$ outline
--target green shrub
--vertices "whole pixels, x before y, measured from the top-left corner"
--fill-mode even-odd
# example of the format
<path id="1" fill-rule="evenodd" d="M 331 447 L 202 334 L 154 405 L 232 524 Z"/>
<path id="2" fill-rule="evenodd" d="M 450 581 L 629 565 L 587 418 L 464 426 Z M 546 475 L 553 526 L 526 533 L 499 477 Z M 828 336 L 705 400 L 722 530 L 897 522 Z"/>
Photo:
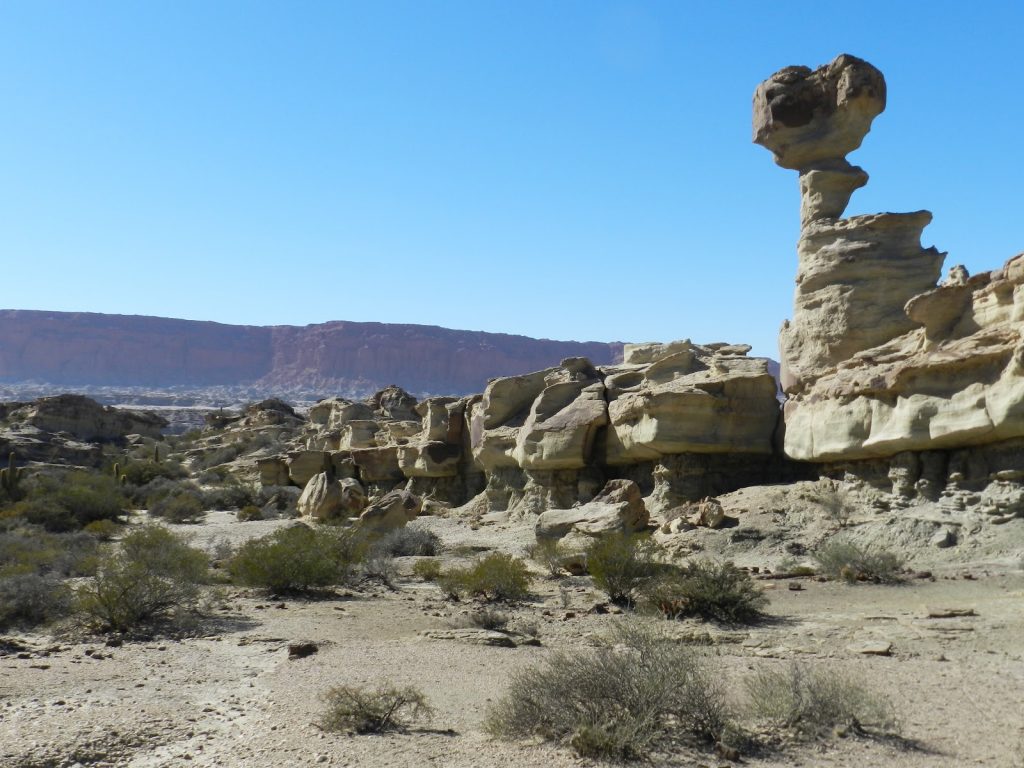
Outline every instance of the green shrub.
<path id="1" fill-rule="evenodd" d="M 324 588 L 348 582 L 352 577 L 354 567 L 364 558 L 365 543 L 353 529 L 338 529 L 329 527 L 311 528 L 303 524 L 297 524 L 244 543 L 228 564 L 228 571 L 235 580 L 244 585 L 262 588 L 276 594 L 302 592 Z"/>
<path id="2" fill-rule="evenodd" d="M 489 712 L 485 725 L 490 732 L 504 738 L 531 738 L 537 736 L 569 746 L 581 756 L 620 759 L 641 758 L 660 742 L 683 736 L 695 742 L 712 742 L 720 738 L 730 722 L 730 714 L 723 691 L 704 659 L 688 648 L 641 627 L 620 624 L 612 638 L 592 650 L 553 653 L 538 665 L 516 672 L 505 695 Z"/>
<path id="3" fill-rule="evenodd" d="M 683 568 L 667 570 L 658 578 L 644 584 L 642 594 L 644 603 L 668 618 L 695 616 L 728 624 L 749 623 L 761 618 L 768 600 L 758 588 L 748 573 L 728 562 L 718 563 L 706 560 L 692 562 Z"/>
<path id="4" fill-rule="evenodd" d="M 258 494 L 248 486 L 236 481 L 230 481 L 223 485 L 209 489 L 203 492 L 203 503 L 207 509 L 224 510 L 236 510 L 255 503 Z"/>
<path id="5" fill-rule="evenodd" d="M 50 574 L 26 573 L 0 578 L 0 631 L 6 631 L 15 627 L 26 629 L 61 618 L 69 614 L 72 606 L 72 592 L 60 579 Z"/>
<path id="6" fill-rule="evenodd" d="M 786 729 L 804 738 L 818 738 L 837 728 L 848 727 L 858 731 L 890 733 L 897 727 L 893 706 L 888 699 L 850 675 L 831 670 L 817 670 L 805 664 L 795 662 L 782 669 L 761 669 L 745 682 L 751 713 L 773 727 Z"/>
<path id="7" fill-rule="evenodd" d="M 159 478 L 174 480 L 182 479 L 188 476 L 187 472 L 179 463 L 171 461 L 156 462 L 151 460 L 133 460 L 119 463 L 119 471 L 125 478 L 125 482 L 132 486 L 144 486 Z"/>
<path id="8" fill-rule="evenodd" d="M 169 522 L 178 524 L 199 522 L 205 513 L 205 509 L 202 497 L 199 493 L 188 490 L 182 490 L 171 494 L 163 495 L 156 498 L 151 502 L 148 510 L 151 515 L 164 519 Z"/>
<path id="9" fill-rule="evenodd" d="M 83 530 L 90 535 L 94 537 L 99 541 L 109 541 L 121 530 L 121 526 L 109 519 L 103 519 L 94 521 L 86 525 Z"/>
<path id="10" fill-rule="evenodd" d="M 360 734 L 404 730 L 410 721 L 431 718 L 432 712 L 423 693 L 414 687 L 399 687 L 386 683 L 374 689 L 349 686 L 332 687 L 325 695 L 326 709 L 319 725 L 325 731 L 355 732 Z"/>
<path id="11" fill-rule="evenodd" d="M 163 527 L 152 525 L 132 531 L 123 537 L 119 550 L 103 559 L 93 582 L 79 589 L 77 594 L 78 610 L 87 623 L 97 629 L 127 631 L 144 624 L 167 620 L 177 613 L 194 609 L 198 600 L 201 584 L 206 580 L 208 563 L 205 553 L 188 545 L 185 541 Z"/>
<path id="12" fill-rule="evenodd" d="M 261 508 L 253 504 L 249 504 L 240 508 L 237 513 L 237 519 L 243 522 L 263 520 L 263 516 Z"/>
<path id="13" fill-rule="evenodd" d="M 450 595 L 457 597 L 467 596 L 481 598 L 488 601 L 508 601 L 521 600 L 528 595 L 532 579 L 524 562 L 505 553 L 491 553 L 468 568 L 451 569 L 437 579 L 438 584 Z"/>
<path id="14" fill-rule="evenodd" d="M 814 554 L 823 574 L 834 580 L 842 580 L 848 583 L 869 582 L 885 584 L 899 583 L 902 579 L 903 562 L 897 555 L 884 549 L 870 550 L 846 541 L 832 540 L 822 545 Z"/>
<path id="15" fill-rule="evenodd" d="M 428 558 L 417 561 L 413 566 L 412 571 L 413 575 L 425 581 L 430 582 L 437 580 L 442 571 L 440 563 L 436 558 Z"/>
<path id="16" fill-rule="evenodd" d="M 127 510 L 129 503 L 118 484 L 112 477 L 83 471 L 76 471 L 55 475 L 41 475 L 34 478 L 28 485 L 25 498 L 4 510 L 3 517 L 20 519 L 32 525 L 39 525 L 52 532 L 63 532 L 77 530 L 97 520 L 116 520 Z"/>
<path id="17" fill-rule="evenodd" d="M 663 569 L 655 560 L 656 546 L 648 537 L 637 535 L 614 534 L 595 539 L 585 551 L 586 565 L 596 587 L 605 593 L 614 604 L 633 605 L 640 590 Z"/>
<path id="18" fill-rule="evenodd" d="M 416 556 L 434 556 L 441 550 L 440 539 L 431 531 L 421 528 L 401 527 L 388 532 L 378 539 L 373 546 L 373 550 L 388 554 L 393 557 Z"/>

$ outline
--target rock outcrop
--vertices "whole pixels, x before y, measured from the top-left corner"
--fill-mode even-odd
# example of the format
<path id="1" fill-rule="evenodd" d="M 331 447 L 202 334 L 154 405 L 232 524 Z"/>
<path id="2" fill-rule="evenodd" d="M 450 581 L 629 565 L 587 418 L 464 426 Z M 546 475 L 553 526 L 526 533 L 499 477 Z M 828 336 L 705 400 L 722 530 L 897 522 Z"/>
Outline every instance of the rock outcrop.
<path id="1" fill-rule="evenodd" d="M 959 491 L 973 488 L 997 514 L 1024 502 L 1022 459 L 1024 455 L 1024 253 L 1010 260 L 1001 269 L 970 277 L 962 266 L 955 266 L 944 283 L 936 286 L 944 253 L 919 247 L 920 231 L 932 218 L 928 212 L 841 217 L 851 192 L 866 181 L 866 174 L 846 163 L 845 154 L 856 148 L 885 103 L 885 84 L 880 73 L 864 61 L 845 55 L 814 71 L 800 67 L 785 68 L 757 88 L 754 99 L 754 141 L 772 150 L 779 165 L 800 171 L 802 222 L 794 315 L 781 331 L 782 381 L 788 397 L 785 406 L 785 453 L 791 458 L 833 465 L 828 471 L 851 472 L 903 499 L 916 495 L 963 504 Z"/>
<path id="2" fill-rule="evenodd" d="M 776 383 L 766 360 L 746 357 L 749 347 L 723 344 L 699 345 L 684 341 L 667 344 L 627 345 L 623 364 L 597 367 L 585 358 L 567 358 L 558 366 L 523 375 L 492 380 L 482 394 L 459 398 L 430 398 L 419 403 L 405 391 L 393 386 L 358 405 L 336 397 L 313 406 L 304 429 L 306 450 L 259 460 L 260 477 L 265 486 L 287 481 L 306 488 L 327 460 L 339 471 L 359 479 L 372 499 L 399 488 L 423 498 L 426 505 L 462 505 L 475 497 L 482 512 L 515 516 L 567 509 L 589 504 L 605 507 L 583 511 L 598 520 L 614 504 L 598 496 L 609 481 L 635 488 L 641 511 L 630 507 L 628 527 L 647 525 L 647 515 L 753 482 L 781 477 L 785 470 L 774 447 L 780 414 Z"/>

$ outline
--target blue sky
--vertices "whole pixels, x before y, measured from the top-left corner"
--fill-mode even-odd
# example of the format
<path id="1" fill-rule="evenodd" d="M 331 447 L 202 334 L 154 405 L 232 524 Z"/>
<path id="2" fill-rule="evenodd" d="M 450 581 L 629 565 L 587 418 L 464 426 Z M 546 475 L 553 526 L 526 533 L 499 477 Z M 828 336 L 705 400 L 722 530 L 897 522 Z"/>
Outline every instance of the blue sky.
<path id="1" fill-rule="evenodd" d="M 261 325 L 347 320 L 420 323 L 563 339 L 640 341 L 685 338 L 751 343 L 757 353 L 775 356 L 777 328 L 790 312 L 798 230 L 798 180 L 750 142 L 750 101 L 756 84 L 784 65 L 825 63 L 842 51 L 864 57 L 886 73 L 890 104 L 853 160 L 872 175 L 847 212 L 930 209 L 936 217 L 923 238 L 975 272 L 996 267 L 1023 249 L 1024 69 L 1019 54 L 1024 2 L 896 2 L 488 2 L 6 2 L 0 3 L 0 163 L 5 181 L 0 187 L 0 307 L 172 316 Z"/>

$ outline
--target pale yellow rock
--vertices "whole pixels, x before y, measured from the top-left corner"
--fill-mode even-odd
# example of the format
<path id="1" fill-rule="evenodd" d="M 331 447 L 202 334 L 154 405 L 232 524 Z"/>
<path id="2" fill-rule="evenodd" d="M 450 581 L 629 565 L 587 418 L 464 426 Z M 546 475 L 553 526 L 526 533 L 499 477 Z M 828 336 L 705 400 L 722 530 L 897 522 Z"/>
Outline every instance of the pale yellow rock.
<path id="1" fill-rule="evenodd" d="M 422 507 L 422 501 L 418 496 L 403 490 L 397 490 L 388 493 L 376 501 L 367 506 L 360 516 L 359 524 L 362 528 L 378 532 L 384 532 L 398 528 L 403 527 L 418 516 Z"/>

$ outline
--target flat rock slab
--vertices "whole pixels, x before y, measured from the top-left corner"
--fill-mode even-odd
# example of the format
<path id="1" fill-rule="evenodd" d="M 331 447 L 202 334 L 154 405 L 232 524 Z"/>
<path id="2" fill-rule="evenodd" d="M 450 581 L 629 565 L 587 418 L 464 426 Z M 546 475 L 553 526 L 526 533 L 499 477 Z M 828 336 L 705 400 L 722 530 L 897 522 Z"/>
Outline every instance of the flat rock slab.
<path id="1" fill-rule="evenodd" d="M 865 641 L 848 645 L 847 650 L 858 654 L 882 656 L 888 656 L 892 655 L 892 643 L 884 640 L 876 640 L 872 641 Z"/>
<path id="2" fill-rule="evenodd" d="M 421 636 L 429 639 L 440 640 L 452 640 L 472 644 L 496 647 L 538 646 L 541 642 L 535 637 L 515 632 L 503 632 L 494 630 L 466 629 L 428 630 L 421 632 Z"/>
<path id="3" fill-rule="evenodd" d="M 925 607 L 925 618 L 934 619 L 960 618 L 965 617 L 977 616 L 976 611 L 972 608 L 932 607 Z"/>

